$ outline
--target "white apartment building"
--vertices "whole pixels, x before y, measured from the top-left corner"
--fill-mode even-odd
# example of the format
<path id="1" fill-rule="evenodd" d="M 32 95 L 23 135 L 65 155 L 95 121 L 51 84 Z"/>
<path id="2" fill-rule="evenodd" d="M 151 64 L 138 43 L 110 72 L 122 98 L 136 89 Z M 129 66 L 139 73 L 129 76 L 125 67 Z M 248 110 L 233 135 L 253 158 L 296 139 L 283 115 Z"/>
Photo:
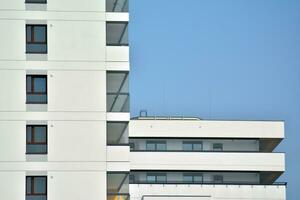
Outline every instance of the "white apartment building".
<path id="1" fill-rule="evenodd" d="M 231 200 L 235 199 L 244 200 L 286 200 L 286 184 L 274 182 L 285 170 L 285 154 L 272 152 L 284 137 L 284 122 L 280 121 L 225 121 L 203 120 L 196 118 L 148 117 L 138 117 L 130 120 L 130 170 L 130 190 L 131 200 Z"/>
<path id="2" fill-rule="evenodd" d="M 285 184 L 275 184 L 276 179 L 285 171 L 284 153 L 271 153 L 284 137 L 284 122 L 246 121 L 208 121 L 195 118 L 165 118 L 139 117 L 130 121 L 129 106 L 129 86 L 128 5 L 128 0 L 91 0 L 85 1 L 57 0 L 0 0 L 0 183 L 0 200 L 159 200 L 252 199 L 281 200 L 285 199 Z"/>
<path id="3" fill-rule="evenodd" d="M 128 0 L 90 0 L 86 1 L 72 0 L 0 0 L 0 7 L 0 121 L 0 200 L 100 200 L 121 198 L 129 199 L 128 183 L 129 165 L 128 124 L 130 119 L 129 110 L 128 76 L 129 68 L 128 25 Z"/>

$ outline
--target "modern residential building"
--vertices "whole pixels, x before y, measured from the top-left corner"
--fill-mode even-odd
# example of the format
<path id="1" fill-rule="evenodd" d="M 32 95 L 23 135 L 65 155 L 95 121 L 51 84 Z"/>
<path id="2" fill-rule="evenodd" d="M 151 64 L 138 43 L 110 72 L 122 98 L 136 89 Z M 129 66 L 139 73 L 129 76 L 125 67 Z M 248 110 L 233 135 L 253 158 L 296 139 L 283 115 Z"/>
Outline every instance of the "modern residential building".
<path id="1" fill-rule="evenodd" d="M 2 0 L 0 4 L 0 93 L 0 200 L 161 200 L 256 199 L 281 200 L 285 199 L 285 184 L 275 184 L 276 179 L 285 171 L 284 153 L 273 153 L 274 149 L 284 137 L 284 122 L 242 121 L 210 121 L 193 118 L 138 117 L 130 121 L 129 98 L 129 83 L 128 8 L 128 0 L 90 0 L 86 1 L 56 0 Z"/>
<path id="2" fill-rule="evenodd" d="M 130 190 L 131 200 L 198 200 L 227 199 L 245 199 L 284 200 L 286 196 L 286 184 L 274 182 L 285 170 L 285 153 L 272 152 L 284 137 L 284 122 L 280 121 L 225 121 L 203 120 L 198 118 L 158 117 L 138 117 L 130 120 L 130 166 L 131 170 L 130 179 Z"/>
<path id="3" fill-rule="evenodd" d="M 125 199 L 129 197 L 128 183 L 129 179 L 129 149 L 128 142 L 129 102 L 128 84 L 129 62 L 128 31 L 128 0 L 91 0 L 85 1 L 55 0 L 3 0 L 0 3 L 0 110 L 0 200 L 15 200 L 86 200 Z"/>

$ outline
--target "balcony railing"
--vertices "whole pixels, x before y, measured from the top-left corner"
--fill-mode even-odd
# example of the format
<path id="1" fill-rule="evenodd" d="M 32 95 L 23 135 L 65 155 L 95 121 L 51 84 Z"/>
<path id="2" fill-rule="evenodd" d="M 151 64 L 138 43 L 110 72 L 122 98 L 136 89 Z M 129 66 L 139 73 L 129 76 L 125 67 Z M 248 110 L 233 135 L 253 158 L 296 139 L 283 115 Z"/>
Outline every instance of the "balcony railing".
<path id="1" fill-rule="evenodd" d="M 111 72 L 107 72 L 107 112 L 129 112 L 129 104 L 130 100 L 129 95 L 129 79 L 128 72 L 121 72 L 123 71 L 118 72 L 110 71 Z"/>
<path id="2" fill-rule="evenodd" d="M 106 11 L 109 12 L 128 12 L 128 0 L 106 0 Z"/>
<path id="3" fill-rule="evenodd" d="M 130 98 L 129 93 L 107 93 L 107 111 L 110 112 L 129 112 L 129 106 Z"/>
<path id="4" fill-rule="evenodd" d="M 259 185 L 278 186 L 287 186 L 287 182 L 276 182 L 268 184 L 264 183 L 258 183 L 242 181 L 225 181 L 221 183 L 221 182 L 206 181 L 200 182 L 192 182 L 176 181 L 158 182 L 137 181 L 131 181 L 130 184 L 151 184 L 172 185 Z"/>
<path id="5" fill-rule="evenodd" d="M 107 200 L 130 200 L 130 196 L 129 193 L 123 194 L 119 194 L 109 193 L 111 194 L 107 194 Z"/>

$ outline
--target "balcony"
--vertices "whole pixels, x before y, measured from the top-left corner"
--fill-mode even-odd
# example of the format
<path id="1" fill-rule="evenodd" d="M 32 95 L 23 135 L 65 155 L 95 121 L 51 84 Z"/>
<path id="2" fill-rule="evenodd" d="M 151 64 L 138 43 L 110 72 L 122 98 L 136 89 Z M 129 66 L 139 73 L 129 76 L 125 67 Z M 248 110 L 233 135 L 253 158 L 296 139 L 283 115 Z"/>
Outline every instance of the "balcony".
<path id="1" fill-rule="evenodd" d="M 267 185 L 241 185 L 225 184 L 221 185 L 209 184 L 194 185 L 170 184 L 130 184 L 130 194 L 132 199 L 153 200 L 194 200 L 229 199 L 245 199 L 246 196 L 250 199 L 259 199 L 286 200 L 286 188 L 285 184 Z"/>
<path id="2" fill-rule="evenodd" d="M 236 152 L 130 152 L 130 158 L 131 170 L 181 170 L 216 171 L 254 171 L 277 172 L 283 172 L 285 169 L 285 157 L 284 153 L 254 153 L 246 152 L 248 153 Z"/>
<path id="3" fill-rule="evenodd" d="M 110 200 L 129 200 L 130 196 L 129 195 L 129 173 L 123 172 L 125 173 L 119 172 L 111 172 L 107 174 L 107 199 Z"/>
<path id="4" fill-rule="evenodd" d="M 129 83 L 128 72 L 117 72 L 109 71 L 111 72 L 107 72 L 107 112 L 129 112 Z"/>
<path id="5" fill-rule="evenodd" d="M 166 139 L 171 138 L 193 139 L 197 138 L 202 139 L 240 139 L 260 139 L 260 150 L 267 152 L 272 151 L 281 141 L 284 137 L 284 122 L 280 121 L 225 121 L 203 120 L 196 118 L 168 118 L 146 117 L 130 121 L 130 138 L 162 138 Z"/>

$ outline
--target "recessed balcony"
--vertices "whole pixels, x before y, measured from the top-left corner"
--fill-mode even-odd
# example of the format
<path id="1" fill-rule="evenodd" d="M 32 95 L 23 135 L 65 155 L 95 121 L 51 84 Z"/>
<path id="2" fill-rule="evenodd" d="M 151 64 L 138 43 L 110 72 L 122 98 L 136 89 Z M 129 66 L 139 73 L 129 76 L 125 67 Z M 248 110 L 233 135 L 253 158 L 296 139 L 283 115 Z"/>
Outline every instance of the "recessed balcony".
<path id="1" fill-rule="evenodd" d="M 225 171 L 250 171 L 281 172 L 285 171 L 285 157 L 284 153 L 256 153 L 226 152 L 130 152 L 131 170 L 182 170 Z"/>

